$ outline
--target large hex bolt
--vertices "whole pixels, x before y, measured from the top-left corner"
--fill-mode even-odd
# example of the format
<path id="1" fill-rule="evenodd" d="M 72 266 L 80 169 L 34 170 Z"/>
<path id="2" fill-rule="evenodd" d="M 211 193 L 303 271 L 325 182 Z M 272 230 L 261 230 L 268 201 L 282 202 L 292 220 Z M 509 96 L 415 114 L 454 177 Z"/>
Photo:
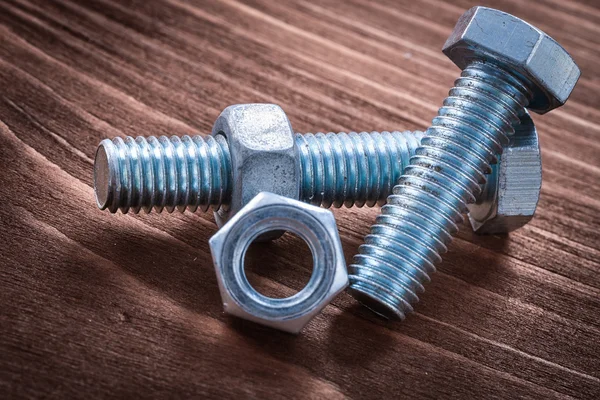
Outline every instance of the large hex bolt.
<path id="1" fill-rule="evenodd" d="M 300 181 L 299 200 L 311 204 L 326 207 L 356 206 L 383 204 L 420 144 L 423 134 L 419 132 L 395 132 L 294 134 L 295 148 L 291 152 L 287 143 L 281 155 L 281 140 L 290 137 L 289 123 L 278 105 L 254 105 L 229 106 L 221 115 L 215 125 L 214 136 L 205 136 L 116 138 L 103 140 L 97 150 L 95 162 L 95 191 L 98 207 L 115 212 L 162 211 L 208 209 L 211 205 L 217 212 L 217 223 L 230 214 L 244 204 L 243 196 L 249 197 L 257 191 L 285 192 L 275 187 L 276 157 L 290 168 L 289 155 L 294 154 L 300 167 Z M 541 162 L 535 127 L 525 111 L 521 125 L 521 139 L 512 141 L 508 147 L 509 154 L 521 155 L 521 159 L 505 156 L 506 161 L 492 167 L 492 176 L 477 203 L 470 206 L 470 220 L 477 233 L 506 233 L 527 223 L 535 212 L 541 184 Z M 268 141 L 261 142 L 260 135 L 270 125 L 240 124 L 264 115 L 267 110 L 267 121 L 277 120 L 279 125 L 271 132 L 282 132 L 275 140 L 279 149 L 269 157 L 267 168 L 254 172 L 258 161 L 246 163 L 249 154 L 260 159 L 262 151 L 268 153 L 273 145 Z M 239 142 L 246 143 L 255 139 L 266 145 L 259 151 L 239 150 Z M 250 190 L 241 173 L 259 174 L 258 181 L 252 177 L 255 187 Z M 290 197 L 297 196 L 294 185 L 287 186 L 283 183 Z M 244 129 L 249 139 L 239 138 L 229 132 L 239 132 Z M 228 141 L 237 140 L 238 151 L 231 151 Z M 527 193 L 528 203 L 519 202 L 522 193 Z M 238 187 L 234 187 L 233 170 L 237 171 Z M 525 170 L 530 180 L 519 178 Z M 513 188 L 522 188 L 521 192 L 515 194 Z M 527 165 L 519 159 L 532 161 Z M 242 112 L 244 120 L 237 117 Z M 228 132 L 226 136 L 218 132 Z"/>
<path id="2" fill-rule="evenodd" d="M 443 50 L 463 71 L 422 141 L 416 153 L 371 229 L 349 269 L 351 294 L 375 312 L 386 317 L 403 319 L 413 307 L 435 267 L 456 232 L 469 203 L 475 202 L 492 164 L 508 142 L 525 107 L 542 114 L 565 104 L 581 73 L 570 55 L 550 37 L 535 27 L 507 13 L 484 7 L 475 7 L 466 12 L 459 20 Z"/>

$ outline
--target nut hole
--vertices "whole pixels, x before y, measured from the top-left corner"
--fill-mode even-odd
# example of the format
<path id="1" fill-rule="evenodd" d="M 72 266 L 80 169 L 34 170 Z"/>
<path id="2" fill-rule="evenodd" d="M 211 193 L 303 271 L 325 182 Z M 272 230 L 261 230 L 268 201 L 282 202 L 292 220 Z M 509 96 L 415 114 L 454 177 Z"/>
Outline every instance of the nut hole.
<path id="1" fill-rule="evenodd" d="M 253 241 L 246 252 L 244 259 L 244 272 L 249 283 L 259 293 L 272 299 L 283 299 L 291 297 L 303 289 L 308 283 L 312 275 L 314 260 L 313 255 L 307 243 L 299 236 L 291 232 L 286 232 L 281 238 L 275 242 L 268 243 Z"/>

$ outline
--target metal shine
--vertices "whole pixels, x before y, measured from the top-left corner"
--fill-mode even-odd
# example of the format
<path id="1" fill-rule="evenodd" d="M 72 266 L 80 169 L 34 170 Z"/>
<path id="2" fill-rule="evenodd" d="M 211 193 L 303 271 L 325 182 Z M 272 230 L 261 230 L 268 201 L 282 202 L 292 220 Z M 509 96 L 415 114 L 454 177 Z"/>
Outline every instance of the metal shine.
<path id="1" fill-rule="evenodd" d="M 533 110 L 542 113 L 563 104 L 573 89 L 579 75 L 579 69 L 566 51 L 544 33 L 514 16 L 489 8 L 475 7 L 461 17 L 444 50 L 456 64 L 464 69 L 433 121 L 414 157 L 396 186 L 350 266 L 350 293 L 366 306 L 384 317 L 402 319 L 410 312 L 427 282 L 455 234 L 469 203 L 474 203 L 497 156 L 509 142 L 524 108 L 532 104 Z"/>
<path id="2" fill-rule="evenodd" d="M 176 209 L 194 211 L 199 208 L 204 212 L 210 207 L 216 210 L 231 203 L 231 154 L 226 141 L 221 135 L 214 136 L 150 137 L 104 139 L 100 144 L 96 154 L 95 167 L 95 190 L 98 207 L 114 213 L 120 210 L 124 213 L 154 210 L 160 212 L 165 208 L 169 213 Z M 357 206 L 370 206 L 384 202 L 409 160 L 419 146 L 423 132 L 384 132 L 358 133 L 294 134 L 300 168 L 300 200 L 310 204 L 326 207 Z"/>
<path id="3" fill-rule="evenodd" d="M 246 205 L 209 240 L 218 282 L 225 311 L 235 316 L 291 333 L 297 333 L 336 296 L 348 286 L 348 276 L 341 242 L 333 214 L 328 210 L 271 193 L 261 192 Z M 244 261 L 246 251 L 252 242 L 271 231 L 287 231 L 295 233 L 306 242 L 313 256 L 313 272 L 307 285 L 295 295 L 282 299 L 271 298 L 261 294 L 251 286 L 245 274 Z"/>

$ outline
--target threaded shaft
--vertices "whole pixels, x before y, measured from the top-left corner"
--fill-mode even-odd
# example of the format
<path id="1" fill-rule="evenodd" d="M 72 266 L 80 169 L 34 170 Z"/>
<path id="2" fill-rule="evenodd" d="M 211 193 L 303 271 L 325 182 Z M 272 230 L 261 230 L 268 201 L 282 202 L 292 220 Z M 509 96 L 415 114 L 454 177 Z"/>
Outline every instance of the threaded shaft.
<path id="1" fill-rule="evenodd" d="M 500 68 L 488 63 L 475 62 L 466 68 L 451 90 L 411 161 L 381 211 L 349 269 L 351 294 L 365 305 L 383 316 L 402 319 L 413 309 L 411 305 L 419 300 L 417 294 L 424 290 L 423 284 L 430 280 L 430 274 L 435 271 L 435 263 L 441 261 L 440 254 L 445 252 L 452 237 L 458 230 L 457 223 L 462 221 L 462 213 L 467 211 L 466 205 L 475 201 L 492 163 L 502 151 L 519 120 L 519 115 L 528 104 L 532 96 L 531 91 L 512 75 Z"/>
<path id="2" fill-rule="evenodd" d="M 216 209 L 229 203 L 231 195 L 231 166 L 229 148 L 224 138 L 219 135 L 215 137 L 209 136 L 157 137 L 119 138 L 102 140 L 97 152 L 95 163 L 95 190 L 98 207 L 114 212 L 120 209 L 124 214 L 130 210 L 137 214 L 143 208 L 147 213 L 153 208 L 160 213 L 164 207 L 171 213 L 176 207 L 180 212 L 188 208 L 194 212 L 199 206 L 204 212 L 211 206 Z M 419 145 L 423 132 L 387 132 L 354 133 L 296 134 L 301 175 L 300 200 L 316 205 L 330 207 L 374 205 L 385 200 Z"/>
<path id="3" fill-rule="evenodd" d="M 231 184 L 229 152 L 224 138 L 208 136 L 204 137 L 199 136 L 168 137 L 158 137 L 117 138 L 103 140 L 97 150 L 94 170 L 96 200 L 99 207 L 114 213 L 119 209 L 126 214 L 130 209 L 137 214 L 143 208 L 147 213 L 153 208 L 160 213 L 165 207 L 169 213 L 176 208 L 182 212 L 187 208 L 194 212 L 199 206 L 204 212 L 211 206 L 216 209 L 229 201 Z"/>
<path id="4" fill-rule="evenodd" d="M 338 133 L 296 134 L 296 141 L 300 155 L 301 177 L 300 200 L 311 204 L 328 208 L 332 206 L 338 208 L 344 205 L 348 207 L 366 205 L 370 207 L 385 200 L 417 149 L 423 136 L 422 132 L 368 132 L 352 133 Z"/>

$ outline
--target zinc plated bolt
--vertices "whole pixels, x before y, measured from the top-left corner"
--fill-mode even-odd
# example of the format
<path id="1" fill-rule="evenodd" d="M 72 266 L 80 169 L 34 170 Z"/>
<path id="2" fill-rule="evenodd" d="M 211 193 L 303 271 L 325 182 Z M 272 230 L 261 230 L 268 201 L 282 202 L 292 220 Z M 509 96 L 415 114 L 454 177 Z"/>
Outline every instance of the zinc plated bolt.
<path id="1" fill-rule="evenodd" d="M 135 213 L 143 209 L 148 212 L 153 208 L 159 212 L 166 208 L 171 213 L 174 209 L 195 211 L 199 207 L 205 212 L 211 205 L 215 210 L 228 204 L 231 196 L 231 156 L 227 142 L 222 136 L 124 138 L 104 139 L 98 149 L 95 164 L 95 190 L 98 207 L 115 212 L 120 209 L 125 213 L 130 210 Z M 390 193 L 391 187 L 397 182 L 409 160 L 419 145 L 423 133 L 411 132 L 301 134 L 294 134 L 300 168 L 300 200 L 317 206 L 334 207 L 382 203 Z M 541 161 L 537 130 L 526 110 L 500 162 L 492 167 L 492 172 L 477 202 L 469 205 L 469 220 L 475 232 L 483 234 L 507 233 L 527 224 L 535 213 L 541 186 Z"/>
<path id="2" fill-rule="evenodd" d="M 157 212 L 189 209 L 193 212 L 198 208 L 206 212 L 210 206 L 215 210 L 228 205 L 231 197 L 231 155 L 226 141 L 220 136 L 198 136 L 176 137 L 131 137 L 102 140 L 97 150 L 94 169 L 95 193 L 98 207 L 114 213 L 119 209 L 124 213 L 130 211 L 137 213 L 142 209 L 149 213 L 152 208 Z M 298 161 L 300 165 L 300 200 L 313 205 L 338 208 L 344 205 L 348 207 L 366 205 L 370 207 L 385 200 L 420 143 L 422 132 L 397 132 L 384 132 L 295 134 L 295 139 L 298 150 Z"/>
<path id="3" fill-rule="evenodd" d="M 349 269 L 350 275 L 350 293 L 368 308 L 385 317 L 403 319 L 413 307 L 435 267 L 456 232 L 469 203 L 474 203 L 491 167 L 514 131 L 524 107 L 542 114 L 565 104 L 581 73 L 572 58 L 561 46 L 543 32 L 516 17 L 491 8 L 475 7 L 466 12 L 459 20 L 443 50 L 463 71 L 433 121 L 409 165 L 381 211 Z"/>

